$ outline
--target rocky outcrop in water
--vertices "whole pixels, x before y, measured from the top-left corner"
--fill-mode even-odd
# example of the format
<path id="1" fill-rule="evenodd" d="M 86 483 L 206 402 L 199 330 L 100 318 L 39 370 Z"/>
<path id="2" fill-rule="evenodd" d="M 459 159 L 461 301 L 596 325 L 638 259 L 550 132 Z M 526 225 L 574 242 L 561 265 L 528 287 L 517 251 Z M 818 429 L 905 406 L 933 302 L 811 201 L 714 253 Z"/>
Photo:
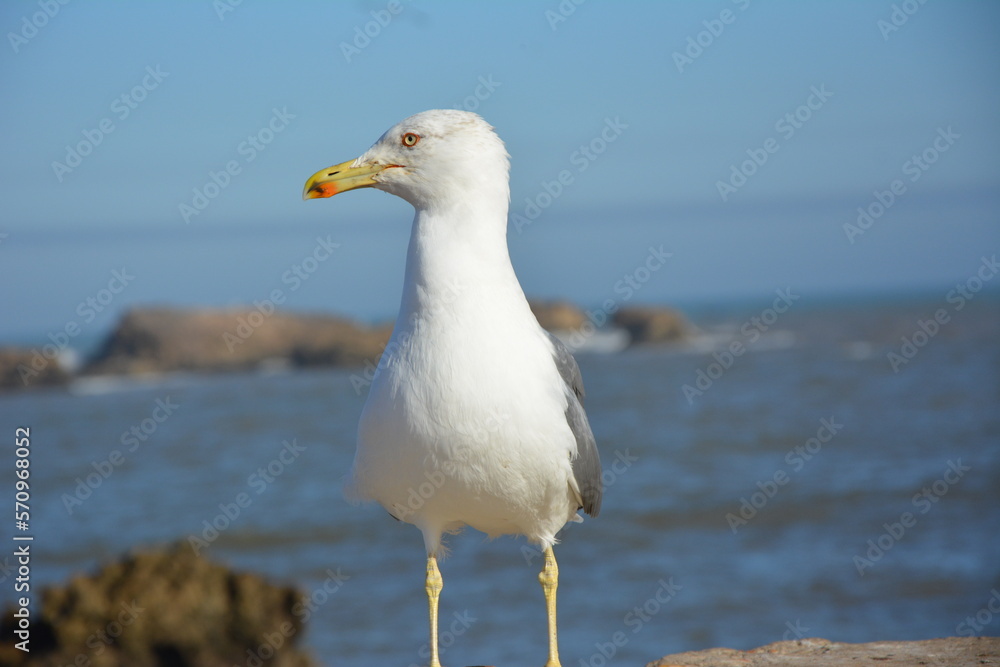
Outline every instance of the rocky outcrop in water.
<path id="1" fill-rule="evenodd" d="M 129 311 L 109 335 L 94 358 L 84 368 L 84 374 L 127 374 L 176 371 L 218 371 L 252 369 L 268 364 L 282 364 L 300 367 L 313 366 L 358 366 L 377 363 L 392 331 L 392 325 L 373 327 L 335 316 L 283 313 L 266 304 L 250 310 L 145 308 Z M 677 311 L 656 307 L 626 307 L 614 315 L 614 325 L 628 329 L 634 343 L 660 343 L 680 341 L 691 332 L 686 320 Z M 589 320 L 582 310 L 566 302 L 531 301 L 531 307 L 543 328 L 554 331 L 573 331 L 584 326 Z"/>
<path id="2" fill-rule="evenodd" d="M 11 347 L 0 348 L 0 390 L 26 389 L 39 387 L 64 385 L 70 379 L 70 375 L 63 369 L 55 355 L 48 357 L 42 350 Z"/>
<path id="3" fill-rule="evenodd" d="M 612 321 L 613 325 L 627 330 L 631 337 L 632 344 L 659 344 L 680 342 L 692 336 L 694 332 L 692 327 L 683 315 L 677 311 L 669 308 L 657 306 L 624 306 L 614 314 Z"/>
<path id="4" fill-rule="evenodd" d="M 550 331 L 570 332 L 584 330 L 588 327 L 601 328 L 607 324 L 614 328 L 624 329 L 628 332 L 631 344 L 657 344 L 681 342 L 694 334 L 694 329 L 680 312 L 664 306 L 624 306 L 612 310 L 614 315 L 608 316 L 612 309 L 604 310 L 598 308 L 589 315 L 573 304 L 563 301 L 530 301 L 532 310 L 542 327 Z"/>
<path id="5" fill-rule="evenodd" d="M 580 308 L 566 301 L 555 301 L 529 300 L 529 304 L 533 313 L 541 326 L 545 329 L 551 331 L 571 331 L 580 329 L 587 320 L 586 316 Z"/>
<path id="6" fill-rule="evenodd" d="M 205 372 L 248 370 L 270 366 L 310 367 L 317 366 L 375 366 L 392 332 L 392 325 L 370 326 L 333 315 L 287 313 L 277 310 L 269 300 L 248 309 L 197 309 L 158 307 L 138 308 L 128 311 L 104 340 L 95 355 L 83 366 L 82 375 L 122 375 L 184 371 Z M 682 314 L 665 307 L 629 306 L 616 311 L 609 324 L 628 330 L 632 344 L 651 344 L 679 342 L 693 333 Z M 0 390 L 62 385 L 73 378 L 54 358 L 45 357 L 43 351 L 8 348 L 0 350 Z M 605 324 L 606 311 L 598 318 L 567 302 L 533 300 L 528 303 L 543 329 L 565 333 L 583 330 L 589 337 L 595 324 Z"/>
<path id="7" fill-rule="evenodd" d="M 266 304 L 250 310 L 183 309 L 159 308 L 136 309 L 127 313 L 109 335 L 96 355 L 83 370 L 87 374 L 126 374 L 175 371 L 218 371 L 251 369 L 266 364 L 362 366 L 367 360 L 377 362 L 391 332 L 391 327 L 369 327 L 347 319 L 325 315 L 291 314 L 276 311 L 273 305 Z"/>
<path id="8" fill-rule="evenodd" d="M 43 590 L 40 605 L 33 607 L 28 653 L 13 647 L 15 620 L 10 610 L 4 615 L 2 631 L 6 641 L 0 646 L 0 664 L 16 667 L 61 667 L 67 665 L 94 667 L 228 667 L 235 665 L 272 665 L 276 667 L 315 667 L 318 663 L 296 646 L 303 635 L 302 593 L 292 587 L 276 585 L 255 574 L 236 572 L 195 555 L 186 543 L 167 550 L 135 553 L 88 576 L 76 576 L 68 584 Z"/>

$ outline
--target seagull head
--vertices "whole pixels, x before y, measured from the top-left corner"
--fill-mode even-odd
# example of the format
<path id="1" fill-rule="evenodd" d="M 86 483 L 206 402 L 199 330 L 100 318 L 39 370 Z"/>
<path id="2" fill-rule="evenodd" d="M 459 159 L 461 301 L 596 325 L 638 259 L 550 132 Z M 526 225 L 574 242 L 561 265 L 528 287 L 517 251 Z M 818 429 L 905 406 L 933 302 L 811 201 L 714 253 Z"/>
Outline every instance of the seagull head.
<path id="1" fill-rule="evenodd" d="M 320 170 L 310 177 L 304 186 L 303 199 L 326 198 L 349 190 L 370 187 L 382 190 L 405 199 L 418 209 L 432 209 L 469 200 L 502 197 L 504 207 L 509 200 L 509 157 L 502 142 L 488 123 L 475 113 L 458 110 L 429 110 L 409 117 L 388 130 L 360 157 Z"/>

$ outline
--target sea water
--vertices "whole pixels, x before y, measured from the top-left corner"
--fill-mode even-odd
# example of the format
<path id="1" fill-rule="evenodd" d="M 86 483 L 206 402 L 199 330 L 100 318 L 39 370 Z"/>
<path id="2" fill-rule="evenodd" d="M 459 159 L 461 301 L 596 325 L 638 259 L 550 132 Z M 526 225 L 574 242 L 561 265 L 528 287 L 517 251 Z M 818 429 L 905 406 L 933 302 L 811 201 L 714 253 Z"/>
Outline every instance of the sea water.
<path id="1" fill-rule="evenodd" d="M 690 344 L 578 355 L 588 391 L 586 405 L 604 463 L 605 499 L 600 517 L 566 527 L 555 550 L 560 564 L 559 625 L 563 665 L 641 665 L 666 653 L 720 646 L 743 648 L 813 635 L 848 642 L 1000 633 L 1000 619 L 987 605 L 1000 585 L 1000 318 L 995 297 L 985 294 L 957 312 L 943 299 L 827 303 L 824 307 L 792 307 L 775 319 L 762 303 L 690 313 L 701 334 Z M 131 548 L 183 541 L 202 555 L 300 587 L 308 599 L 303 643 L 326 665 L 427 664 L 427 628 L 422 539 L 417 528 L 393 520 L 379 507 L 352 507 L 341 498 L 341 479 L 352 461 L 356 426 L 365 397 L 364 374 L 351 370 L 278 371 L 253 374 L 81 380 L 69 388 L 0 396 L 4 424 L 32 427 L 33 584 L 59 584 L 75 573 L 91 571 Z M 538 549 L 520 539 L 487 540 L 472 530 L 448 539 L 451 553 L 442 563 L 441 646 L 444 664 L 543 664 L 546 651 L 545 611 L 537 575 L 542 563 Z M 930 335 L 927 322 L 943 307 L 950 316 Z M 14 589 L 4 585 L 0 600 L 11 602 Z"/>

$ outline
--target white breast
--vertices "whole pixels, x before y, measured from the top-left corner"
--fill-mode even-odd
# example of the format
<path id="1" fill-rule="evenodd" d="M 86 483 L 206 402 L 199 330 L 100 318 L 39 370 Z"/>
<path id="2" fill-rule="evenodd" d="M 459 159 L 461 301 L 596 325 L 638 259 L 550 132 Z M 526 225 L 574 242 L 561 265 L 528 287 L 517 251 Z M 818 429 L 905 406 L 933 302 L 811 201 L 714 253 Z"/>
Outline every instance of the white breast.
<path id="1" fill-rule="evenodd" d="M 565 419 L 566 397 L 547 335 L 538 325 L 511 270 L 504 243 L 502 261 L 494 261 L 435 238 L 432 253 L 449 258 L 446 266 L 427 255 L 429 249 L 421 244 L 419 224 L 415 224 L 407 265 L 407 290 L 392 338 L 381 361 L 360 422 L 357 453 L 347 493 L 353 498 L 378 501 L 394 516 L 422 528 L 429 551 L 437 548 L 441 533 L 465 524 L 492 535 L 517 532 L 544 544 L 552 544 L 556 532 L 574 515 L 579 503 L 572 486 L 571 456 L 576 452 L 576 441 Z"/>

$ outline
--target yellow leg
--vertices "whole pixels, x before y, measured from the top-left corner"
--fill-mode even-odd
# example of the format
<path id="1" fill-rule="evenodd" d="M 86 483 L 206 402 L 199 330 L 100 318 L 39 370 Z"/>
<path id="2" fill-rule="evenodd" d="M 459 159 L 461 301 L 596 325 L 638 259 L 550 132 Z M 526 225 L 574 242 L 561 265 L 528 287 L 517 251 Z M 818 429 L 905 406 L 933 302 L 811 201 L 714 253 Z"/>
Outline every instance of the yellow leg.
<path id="1" fill-rule="evenodd" d="M 444 583 L 437 565 L 436 556 L 432 554 L 428 556 L 425 588 L 428 596 L 430 624 L 430 667 L 441 667 L 438 651 L 438 607 L 439 597 Z"/>
<path id="2" fill-rule="evenodd" d="M 558 568 L 552 548 L 548 547 L 544 552 L 545 559 L 544 566 L 539 576 L 539 580 L 543 588 L 546 602 L 548 622 L 549 656 L 545 667 L 561 667 L 558 651 L 556 612 L 556 591 L 558 583 Z"/>

